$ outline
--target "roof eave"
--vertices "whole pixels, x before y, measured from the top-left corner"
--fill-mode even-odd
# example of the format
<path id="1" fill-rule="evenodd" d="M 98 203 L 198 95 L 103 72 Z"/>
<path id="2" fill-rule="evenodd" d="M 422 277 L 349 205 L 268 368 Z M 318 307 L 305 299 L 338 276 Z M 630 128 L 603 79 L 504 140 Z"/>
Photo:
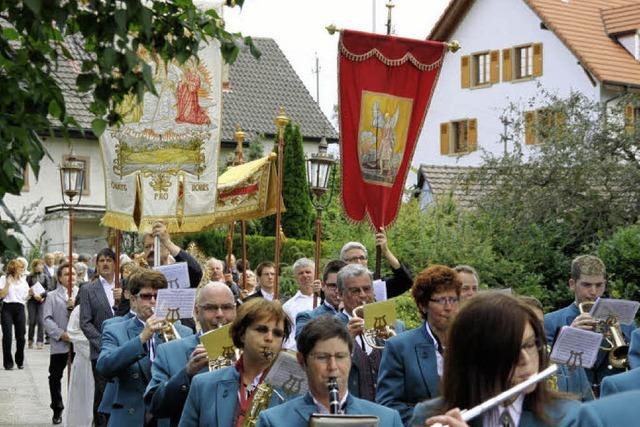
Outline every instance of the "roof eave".
<path id="1" fill-rule="evenodd" d="M 436 23 L 427 37 L 428 40 L 443 41 L 448 41 L 449 38 L 466 14 L 474 0 L 451 0 L 449 4 Z"/>

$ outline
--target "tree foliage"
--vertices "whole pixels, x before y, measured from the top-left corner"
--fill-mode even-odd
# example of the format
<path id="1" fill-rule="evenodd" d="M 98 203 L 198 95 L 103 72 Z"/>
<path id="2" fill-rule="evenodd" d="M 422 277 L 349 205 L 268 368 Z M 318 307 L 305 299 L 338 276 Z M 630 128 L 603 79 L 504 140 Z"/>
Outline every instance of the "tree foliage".
<path id="1" fill-rule="evenodd" d="M 89 109 L 95 116 L 92 127 L 95 134 L 100 135 L 106 126 L 119 123 L 120 117 L 115 108 L 126 95 L 134 94 L 141 100 L 145 92 L 155 93 L 150 67 L 136 56 L 139 48 L 151 52 L 160 60 L 184 62 L 195 54 L 206 38 L 220 40 L 223 57 L 229 62 L 234 62 L 242 45 L 246 45 L 256 57 L 259 53 L 251 39 L 240 34 L 227 32 L 219 15 L 213 10 L 203 11 L 195 7 L 192 0 L 169 1 L 117 0 L 0 0 L 0 87 L 4 88 L 0 101 L 0 200 L 8 193 L 18 195 L 22 187 L 24 169 L 29 164 L 37 178 L 40 160 L 46 155 L 39 137 L 56 129 L 67 138 L 71 129 L 80 129 L 66 105 L 60 78 L 55 77 L 62 57 L 77 65 L 80 71 L 76 81 L 77 90 L 89 99 Z M 19 229 L 18 223 L 0 225 L 0 245 L 13 249 L 18 249 L 18 241 L 6 233 L 7 225 Z M 235 0 L 240 7 L 244 0 Z"/>

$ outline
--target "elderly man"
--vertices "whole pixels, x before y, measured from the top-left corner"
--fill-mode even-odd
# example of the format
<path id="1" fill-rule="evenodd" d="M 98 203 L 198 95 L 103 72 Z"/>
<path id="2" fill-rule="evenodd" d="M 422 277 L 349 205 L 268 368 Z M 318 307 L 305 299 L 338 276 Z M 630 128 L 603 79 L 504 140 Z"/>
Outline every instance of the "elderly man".
<path id="1" fill-rule="evenodd" d="M 479 277 L 476 270 L 472 266 L 466 265 L 458 265 L 454 267 L 454 271 L 456 271 L 462 283 L 460 298 L 462 302 L 478 293 L 479 285 Z"/>
<path id="2" fill-rule="evenodd" d="M 598 322 L 588 313 L 580 314 L 579 305 L 584 302 L 593 302 L 604 294 L 606 287 L 606 267 L 600 258 L 590 255 L 582 255 L 573 260 L 571 266 L 571 276 L 568 283 L 570 290 L 575 294 L 575 301 L 566 307 L 545 315 L 544 320 L 545 331 L 548 343 L 553 343 L 559 329 L 566 325 L 587 330 L 593 330 Z M 606 376 L 622 372 L 622 370 L 611 367 L 608 362 L 608 353 L 601 350 L 598 355 L 595 365 L 591 368 L 585 370 L 597 396 L 601 381 Z M 622 325 L 621 329 L 628 343 L 635 325 Z"/>
<path id="3" fill-rule="evenodd" d="M 64 370 L 66 366 L 70 348 L 69 344 L 71 340 L 66 330 L 69 319 L 69 314 L 74 305 L 73 297 L 69 298 L 66 287 L 71 276 L 72 286 L 76 285 L 76 273 L 68 263 L 63 263 L 56 272 L 57 280 L 57 288 L 49 293 L 44 303 L 43 312 L 44 324 L 50 339 L 49 387 L 51 399 L 51 407 L 53 411 L 52 424 L 58 424 L 62 423 L 62 413 L 64 408 L 61 391 L 61 382 Z"/>
<path id="4" fill-rule="evenodd" d="M 212 257 L 206 261 L 206 268 L 208 273 L 209 281 L 212 282 L 220 282 L 225 283 L 229 287 L 233 294 L 235 300 L 239 300 L 241 296 L 240 295 L 240 289 L 237 284 L 232 281 L 228 281 L 225 279 L 224 268 L 224 264 L 222 261 Z"/>
<path id="5" fill-rule="evenodd" d="M 200 342 L 200 335 L 233 321 L 236 316 L 236 305 L 234 296 L 226 284 L 221 282 L 210 282 L 199 290 L 195 307 L 195 316 L 201 327 L 201 331 L 197 334 L 173 341 L 158 347 L 158 352 L 151 369 L 152 377 L 145 393 L 145 400 L 149 411 L 157 418 L 169 418 L 172 426 L 177 426 L 189 391 L 192 379 L 195 375 L 208 371 L 208 362 L 207 353 L 204 347 Z"/>
<path id="6" fill-rule="evenodd" d="M 314 280 L 315 263 L 311 260 L 306 258 L 300 258 L 293 263 L 293 272 L 298 288 L 296 294 L 287 301 L 283 306 L 284 311 L 286 312 L 293 325 L 291 333 L 283 346 L 288 349 L 295 349 L 295 323 L 298 313 L 314 309 L 313 305 L 314 293 L 318 293 L 321 288 L 321 280 Z"/>
<path id="7" fill-rule="evenodd" d="M 324 296 L 324 301 L 319 305 L 315 309 L 298 313 L 296 317 L 296 340 L 299 336 L 300 332 L 309 321 L 323 315 L 337 315 L 340 302 L 340 295 L 337 288 L 337 275 L 340 269 L 346 265 L 345 261 L 337 260 L 331 260 L 325 267 L 323 274 L 322 285 L 322 289 Z"/>
<path id="8" fill-rule="evenodd" d="M 382 354 L 381 350 L 370 346 L 363 338 L 365 320 L 354 316 L 353 312 L 355 308 L 365 304 L 373 303 L 375 299 L 373 289 L 371 272 L 365 267 L 359 264 L 351 264 L 342 268 L 337 275 L 337 286 L 343 302 L 343 310 L 335 316 L 346 326 L 348 331 L 355 341 L 354 351 L 352 356 L 353 360 L 349 382 L 349 391 L 358 397 L 371 401 L 375 401 L 376 382 Z M 396 321 L 395 332 L 399 334 L 405 330 L 402 322 Z"/>
<path id="9" fill-rule="evenodd" d="M 142 394 L 151 378 L 151 359 L 157 354 L 159 347 L 163 342 L 159 333 L 163 329 L 164 319 L 156 317 L 153 313 L 158 291 L 167 287 L 167 281 L 163 274 L 148 269 L 131 275 L 129 282 L 130 297 L 135 307 L 136 316 L 121 322 L 115 322 L 105 327 L 102 336 L 102 347 L 97 364 L 97 371 L 106 378 L 117 378 L 118 384 L 109 419 L 108 426 L 143 426 L 146 420 Z M 193 331 L 176 323 L 176 328 L 181 336 L 189 336 Z"/>
<path id="10" fill-rule="evenodd" d="M 427 399 L 434 398 L 439 394 L 438 385 L 443 372 L 444 354 L 448 327 L 458 309 L 461 284 L 458 274 L 451 268 L 435 264 L 419 273 L 412 288 L 412 294 L 419 312 L 425 322 L 417 328 L 388 340 L 383 351 L 378 378 L 378 388 L 376 392 L 376 402 L 399 411 L 404 423 L 408 423 L 411 418 L 415 404 Z"/>
<path id="11" fill-rule="evenodd" d="M 261 412 L 258 422 L 259 426 L 267 427 L 271 426 L 304 427 L 308 426 L 311 413 L 330 413 L 330 400 L 328 388 L 329 378 L 335 378 L 338 388 L 339 412 L 346 415 L 370 415 L 378 418 L 380 426 L 402 427 L 402 423 L 397 411 L 353 396 L 347 386 L 351 369 L 351 354 L 354 347 L 353 340 L 339 320 L 326 316 L 322 316 L 306 324 L 298 341 L 298 361 L 306 372 L 310 391 L 305 395 Z"/>
<path id="12" fill-rule="evenodd" d="M 381 252 L 391 267 L 393 275 L 390 277 L 383 278 L 387 294 L 387 298 L 390 298 L 401 295 L 411 287 L 413 281 L 411 272 L 405 265 L 401 264 L 389 248 L 385 232 L 382 228 L 375 236 L 377 246 L 381 247 Z M 367 267 L 368 263 L 368 253 L 366 248 L 360 242 L 348 242 L 342 248 L 340 254 L 341 261 L 351 264 L 356 263 Z"/>

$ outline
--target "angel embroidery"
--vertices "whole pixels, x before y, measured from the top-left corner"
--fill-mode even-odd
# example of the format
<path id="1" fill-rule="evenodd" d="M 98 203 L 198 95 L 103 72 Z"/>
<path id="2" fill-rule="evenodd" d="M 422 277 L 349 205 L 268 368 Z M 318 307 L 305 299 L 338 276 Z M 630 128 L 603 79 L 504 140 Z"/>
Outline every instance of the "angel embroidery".
<path id="1" fill-rule="evenodd" d="M 375 128 L 376 136 L 376 168 L 383 174 L 391 172 L 391 162 L 396 140 L 395 129 L 398 121 L 399 113 L 399 108 L 396 108 L 395 113 L 391 116 L 389 113 L 383 114 L 380 109 L 379 103 L 375 102 L 373 106 L 373 120 L 372 127 Z"/>
<path id="2" fill-rule="evenodd" d="M 206 112 L 199 104 L 199 93 L 201 86 L 201 81 L 199 76 L 194 68 L 186 68 L 183 76 L 177 87 L 176 95 L 177 99 L 177 113 L 176 122 L 180 123 L 203 124 L 209 124 L 210 120 Z"/>

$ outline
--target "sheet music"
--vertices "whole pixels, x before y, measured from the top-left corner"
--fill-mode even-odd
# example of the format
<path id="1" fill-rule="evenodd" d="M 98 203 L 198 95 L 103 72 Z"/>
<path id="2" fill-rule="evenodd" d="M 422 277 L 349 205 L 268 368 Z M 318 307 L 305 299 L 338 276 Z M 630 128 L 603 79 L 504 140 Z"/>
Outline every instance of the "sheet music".
<path id="1" fill-rule="evenodd" d="M 185 262 L 178 262 L 178 263 L 163 265 L 155 267 L 153 269 L 160 272 L 164 274 L 164 275 L 167 280 L 169 289 L 186 288 L 190 288 L 190 284 L 187 263 Z"/>
<path id="2" fill-rule="evenodd" d="M 377 326 L 377 322 L 382 322 L 380 326 L 384 326 L 385 324 L 391 327 L 395 327 L 396 315 L 395 299 L 382 301 L 364 305 L 363 309 L 364 311 L 365 328 L 373 328 Z"/>
<path id="3" fill-rule="evenodd" d="M 571 366 L 580 366 L 591 369 L 596 361 L 598 352 L 603 338 L 603 334 L 563 325 L 551 352 L 550 359 L 555 363 Z"/>
<path id="4" fill-rule="evenodd" d="M 264 381 L 271 385 L 282 389 L 289 397 L 301 395 L 307 392 L 308 388 L 307 377 L 305 372 L 298 362 L 294 352 L 286 352 L 282 351 L 278 356 L 269 371 Z"/>
<path id="5" fill-rule="evenodd" d="M 179 310 L 179 318 L 192 318 L 196 295 L 196 288 L 190 288 L 188 289 L 159 289 L 155 308 L 155 312 L 156 317 L 166 317 L 170 309 Z"/>
<path id="6" fill-rule="evenodd" d="M 209 359 L 213 360 L 222 355 L 226 350 L 234 348 L 233 341 L 230 335 L 230 328 L 231 324 L 227 324 L 216 329 L 208 331 L 208 332 L 201 335 L 200 340 L 207 352 Z"/>
<path id="7" fill-rule="evenodd" d="M 384 301 L 388 299 L 387 294 L 386 283 L 384 280 L 378 279 L 373 281 L 373 288 L 376 302 L 377 301 Z"/>
<path id="8" fill-rule="evenodd" d="M 640 302 L 626 300 L 616 299 L 598 298 L 590 311 L 591 316 L 597 319 L 606 320 L 611 315 L 615 315 L 621 324 L 632 324 L 634 320 L 639 307 L 640 307 Z"/>
<path id="9" fill-rule="evenodd" d="M 45 291 L 45 290 L 39 281 L 35 283 L 31 288 L 33 290 L 33 294 L 36 295 L 40 295 L 46 292 Z"/>

